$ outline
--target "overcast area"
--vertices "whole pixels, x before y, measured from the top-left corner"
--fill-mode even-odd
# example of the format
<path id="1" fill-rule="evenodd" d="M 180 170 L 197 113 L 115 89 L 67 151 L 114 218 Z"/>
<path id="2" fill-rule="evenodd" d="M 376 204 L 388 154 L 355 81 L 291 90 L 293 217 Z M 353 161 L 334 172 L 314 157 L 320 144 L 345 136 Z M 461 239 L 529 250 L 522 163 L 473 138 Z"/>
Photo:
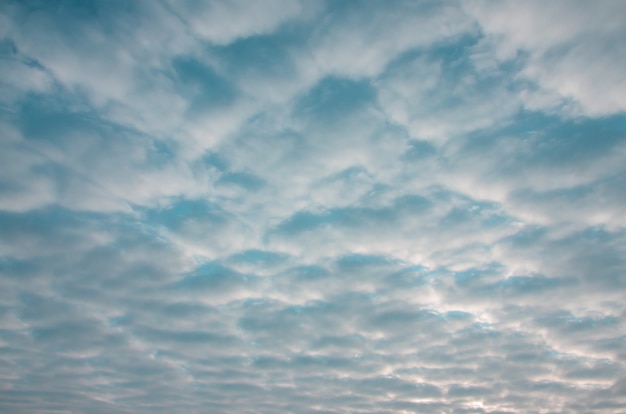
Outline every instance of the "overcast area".
<path id="1" fill-rule="evenodd" d="M 0 2 L 0 411 L 7 414 L 80 413 L 345 414 L 438 413 L 625 413 L 626 404 L 626 1 L 338 1 L 4 0 Z"/>

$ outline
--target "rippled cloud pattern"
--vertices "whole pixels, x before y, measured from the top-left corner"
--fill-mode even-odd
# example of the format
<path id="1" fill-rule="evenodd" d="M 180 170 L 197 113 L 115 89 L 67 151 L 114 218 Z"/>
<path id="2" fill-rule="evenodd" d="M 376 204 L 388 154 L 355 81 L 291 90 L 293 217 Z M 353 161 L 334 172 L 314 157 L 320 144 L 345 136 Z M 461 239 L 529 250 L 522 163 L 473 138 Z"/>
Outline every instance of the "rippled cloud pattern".
<path id="1" fill-rule="evenodd" d="M 625 1 L 367 1 L 7 0 L 0 3 L 0 411 L 4 413 L 334 413 L 626 413 L 626 39 Z"/>

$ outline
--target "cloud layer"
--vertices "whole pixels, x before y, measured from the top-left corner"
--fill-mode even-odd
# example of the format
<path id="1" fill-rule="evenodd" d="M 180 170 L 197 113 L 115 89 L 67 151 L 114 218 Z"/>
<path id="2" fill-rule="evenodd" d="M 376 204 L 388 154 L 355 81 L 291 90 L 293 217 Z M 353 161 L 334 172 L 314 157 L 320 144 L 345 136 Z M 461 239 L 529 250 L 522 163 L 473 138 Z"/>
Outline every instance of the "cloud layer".
<path id="1" fill-rule="evenodd" d="M 15 413 L 234 413 L 618 413 L 626 410 L 626 224 L 626 77 L 623 72 L 626 8 L 622 2 L 394 2 L 308 2 L 270 1 L 4 2 L 0 7 L 0 386 L 0 411 Z"/>

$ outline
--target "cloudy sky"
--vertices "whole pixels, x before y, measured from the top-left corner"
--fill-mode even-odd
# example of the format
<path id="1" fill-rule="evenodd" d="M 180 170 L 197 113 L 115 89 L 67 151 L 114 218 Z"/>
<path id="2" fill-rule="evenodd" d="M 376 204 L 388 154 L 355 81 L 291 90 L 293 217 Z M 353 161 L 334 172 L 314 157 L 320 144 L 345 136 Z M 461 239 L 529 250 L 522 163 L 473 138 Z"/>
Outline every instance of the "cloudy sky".
<path id="1" fill-rule="evenodd" d="M 335 1 L 3 0 L 0 4 L 0 411 L 6 413 L 270 413 L 624 413 L 626 402 L 626 1 Z"/>

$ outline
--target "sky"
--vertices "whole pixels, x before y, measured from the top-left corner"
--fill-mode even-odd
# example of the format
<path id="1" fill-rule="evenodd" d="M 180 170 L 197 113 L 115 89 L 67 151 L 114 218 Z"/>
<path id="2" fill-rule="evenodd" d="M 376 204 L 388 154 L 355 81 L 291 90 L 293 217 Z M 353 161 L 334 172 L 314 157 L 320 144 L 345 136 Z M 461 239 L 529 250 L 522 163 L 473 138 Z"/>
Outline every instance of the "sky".
<path id="1" fill-rule="evenodd" d="M 495 1 L 241 0 L 219 1 L 165 0 L 1 0 L 0 5 L 0 413 L 139 413 L 337 414 L 436 413 L 625 413 L 626 401 L 626 1 Z"/>

